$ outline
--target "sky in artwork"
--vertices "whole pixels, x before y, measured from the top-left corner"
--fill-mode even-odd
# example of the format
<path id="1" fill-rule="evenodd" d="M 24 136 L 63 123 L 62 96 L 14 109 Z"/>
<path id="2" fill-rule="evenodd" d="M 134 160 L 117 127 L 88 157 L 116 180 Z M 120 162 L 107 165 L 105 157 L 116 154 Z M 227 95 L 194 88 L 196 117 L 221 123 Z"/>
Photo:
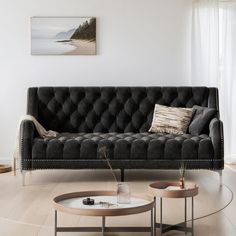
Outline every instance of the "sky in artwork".
<path id="1" fill-rule="evenodd" d="M 87 20 L 89 21 L 90 18 L 74 17 L 76 18 L 56 18 L 38 17 L 35 17 L 31 18 L 31 30 L 32 38 L 52 38 L 56 35 L 61 32 L 66 32 L 72 29 L 74 29 L 78 28 L 80 24 L 81 24 Z"/>

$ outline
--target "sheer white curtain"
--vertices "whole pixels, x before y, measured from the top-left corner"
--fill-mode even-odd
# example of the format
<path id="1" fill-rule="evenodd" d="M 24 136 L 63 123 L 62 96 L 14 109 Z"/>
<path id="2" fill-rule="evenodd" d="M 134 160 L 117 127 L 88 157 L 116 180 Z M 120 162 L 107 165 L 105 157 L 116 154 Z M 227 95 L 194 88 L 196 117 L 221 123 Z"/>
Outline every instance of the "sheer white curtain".
<path id="1" fill-rule="evenodd" d="M 192 84 L 195 85 L 210 86 L 214 86 L 218 87 L 218 80 L 219 72 L 218 74 L 219 56 L 219 4 L 218 0 L 195 0 L 193 3 L 192 31 L 192 69 L 191 67 L 192 75 Z"/>
<path id="2" fill-rule="evenodd" d="M 219 82 L 220 94 L 220 99 L 221 117 L 224 123 L 225 145 L 225 158 L 227 162 L 236 163 L 236 1 L 221 1 L 220 8 L 220 26 L 219 24 L 220 34 L 219 46 L 220 52 L 220 78 Z"/>
<path id="3" fill-rule="evenodd" d="M 236 163 L 236 1 L 232 0 L 194 0 L 193 5 L 192 32 L 192 85 L 214 86 L 219 87 L 220 97 L 219 95 L 220 103 L 221 118 L 224 123 L 225 147 L 225 162 Z"/>

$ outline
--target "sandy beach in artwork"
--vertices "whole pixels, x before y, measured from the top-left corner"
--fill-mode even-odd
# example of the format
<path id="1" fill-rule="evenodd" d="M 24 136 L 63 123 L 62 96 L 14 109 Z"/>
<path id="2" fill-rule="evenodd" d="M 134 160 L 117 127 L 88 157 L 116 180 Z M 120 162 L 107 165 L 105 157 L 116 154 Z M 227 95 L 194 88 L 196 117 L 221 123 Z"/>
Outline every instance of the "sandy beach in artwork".
<path id="1" fill-rule="evenodd" d="M 42 17 L 33 17 L 32 20 L 31 51 L 32 55 L 96 55 L 96 18 L 92 17 L 73 17 L 63 18 L 54 17 L 56 18 Z"/>
<path id="2" fill-rule="evenodd" d="M 73 39 L 70 43 L 72 46 L 76 47 L 75 49 L 69 52 L 64 53 L 64 55 L 94 55 L 96 51 L 96 43 L 95 41 L 81 40 L 77 40 Z"/>

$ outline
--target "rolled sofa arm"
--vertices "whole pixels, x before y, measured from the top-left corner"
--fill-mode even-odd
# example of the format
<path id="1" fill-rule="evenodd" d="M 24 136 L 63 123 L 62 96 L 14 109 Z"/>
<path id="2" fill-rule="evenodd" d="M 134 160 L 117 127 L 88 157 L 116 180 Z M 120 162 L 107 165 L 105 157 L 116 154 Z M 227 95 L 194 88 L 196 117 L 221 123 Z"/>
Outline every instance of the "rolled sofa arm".
<path id="1" fill-rule="evenodd" d="M 28 120 L 23 120 L 20 125 L 20 145 L 21 163 L 21 169 L 23 170 L 32 169 L 32 145 L 35 134 L 35 127 L 32 121 Z"/>
<path id="2" fill-rule="evenodd" d="M 214 149 L 214 158 L 217 159 L 224 159 L 224 142 L 223 129 L 223 125 L 222 121 L 217 118 L 213 118 L 210 123 L 209 126 L 209 135 L 212 141 Z"/>

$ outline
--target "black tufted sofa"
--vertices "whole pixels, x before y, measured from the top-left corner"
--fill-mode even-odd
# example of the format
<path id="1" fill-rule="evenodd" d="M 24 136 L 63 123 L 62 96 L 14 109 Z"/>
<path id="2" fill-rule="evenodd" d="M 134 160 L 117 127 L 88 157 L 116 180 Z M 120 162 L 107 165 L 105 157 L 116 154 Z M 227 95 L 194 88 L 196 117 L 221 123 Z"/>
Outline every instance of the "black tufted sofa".
<path id="1" fill-rule="evenodd" d="M 123 178 L 123 169 L 177 169 L 182 159 L 188 160 L 188 169 L 201 169 L 220 170 L 224 168 L 223 147 L 223 132 L 222 123 L 219 119 L 219 115 L 213 118 L 199 137 L 188 134 L 181 135 L 148 133 L 151 123 L 155 103 L 176 107 L 190 107 L 196 105 L 214 108 L 218 109 L 218 92 L 217 88 L 197 87 L 37 87 L 28 89 L 28 108 L 27 113 L 34 116 L 46 129 L 55 130 L 61 134 L 56 138 L 44 139 L 37 136 L 34 126 L 31 121 L 23 121 L 21 125 L 21 133 L 22 143 L 21 147 L 22 163 L 22 170 L 43 169 L 53 168 L 58 169 L 107 168 L 106 163 L 98 157 L 98 148 L 106 145 L 109 149 L 109 156 L 113 168 L 121 169 Z"/>

